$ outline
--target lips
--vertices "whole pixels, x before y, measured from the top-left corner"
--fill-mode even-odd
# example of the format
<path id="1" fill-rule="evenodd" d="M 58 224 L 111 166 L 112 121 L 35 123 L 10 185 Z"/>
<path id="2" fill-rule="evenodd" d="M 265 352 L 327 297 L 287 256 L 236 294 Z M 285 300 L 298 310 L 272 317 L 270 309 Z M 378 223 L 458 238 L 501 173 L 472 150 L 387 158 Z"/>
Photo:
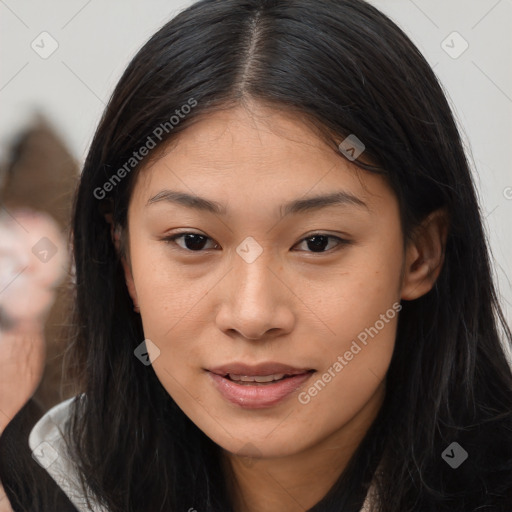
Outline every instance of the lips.
<path id="1" fill-rule="evenodd" d="M 302 368 L 276 363 L 264 363 L 256 365 L 248 365 L 241 363 L 234 363 L 212 368 L 207 371 L 216 388 L 224 398 L 233 403 L 244 408 L 255 409 L 270 407 L 277 404 L 293 393 L 307 381 L 315 370 L 308 368 Z"/>

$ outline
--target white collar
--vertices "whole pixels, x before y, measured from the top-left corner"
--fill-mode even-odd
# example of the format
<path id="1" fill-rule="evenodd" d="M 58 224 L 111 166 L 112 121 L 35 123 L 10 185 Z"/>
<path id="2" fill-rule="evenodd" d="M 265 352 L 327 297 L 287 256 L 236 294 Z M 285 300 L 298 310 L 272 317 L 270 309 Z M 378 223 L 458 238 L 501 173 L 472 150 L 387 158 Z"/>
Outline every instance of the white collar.
<path id="1" fill-rule="evenodd" d="M 70 416 L 72 403 L 76 398 L 71 398 L 60 403 L 45 413 L 32 429 L 28 441 L 33 457 L 49 474 L 70 500 L 79 512 L 109 512 L 94 501 L 89 500 L 91 508 L 87 503 L 78 475 L 68 456 L 63 432 L 65 423 Z"/>

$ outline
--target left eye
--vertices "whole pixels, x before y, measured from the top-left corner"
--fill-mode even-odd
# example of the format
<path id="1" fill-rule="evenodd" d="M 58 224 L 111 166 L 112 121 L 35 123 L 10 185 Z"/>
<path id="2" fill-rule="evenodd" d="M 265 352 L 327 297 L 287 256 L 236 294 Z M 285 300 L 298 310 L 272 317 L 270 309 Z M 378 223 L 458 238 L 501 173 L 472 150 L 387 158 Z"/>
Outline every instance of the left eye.
<path id="1" fill-rule="evenodd" d="M 329 239 L 337 241 L 335 247 L 342 245 L 349 244 L 348 240 L 342 239 L 339 237 L 334 236 L 320 233 L 321 234 L 314 234 L 309 237 L 303 239 L 300 243 L 306 243 L 311 252 L 327 252 L 329 251 L 324 249 L 329 245 Z"/>
<path id="2" fill-rule="evenodd" d="M 192 252 L 201 252 L 205 247 L 207 241 L 209 240 L 214 241 L 207 236 L 195 233 L 183 233 L 164 238 L 163 241 L 176 243 L 180 247 L 185 250 Z M 336 241 L 335 247 L 341 245 L 348 244 L 350 241 L 334 236 L 320 233 L 318 234 L 314 234 L 300 241 L 298 245 L 301 244 L 306 243 L 310 252 L 319 253 L 326 252 L 332 249 L 332 247 L 328 249 L 330 239 Z M 182 238 L 184 246 L 175 241 Z M 218 244 L 214 243 L 214 248 L 218 247 Z"/>

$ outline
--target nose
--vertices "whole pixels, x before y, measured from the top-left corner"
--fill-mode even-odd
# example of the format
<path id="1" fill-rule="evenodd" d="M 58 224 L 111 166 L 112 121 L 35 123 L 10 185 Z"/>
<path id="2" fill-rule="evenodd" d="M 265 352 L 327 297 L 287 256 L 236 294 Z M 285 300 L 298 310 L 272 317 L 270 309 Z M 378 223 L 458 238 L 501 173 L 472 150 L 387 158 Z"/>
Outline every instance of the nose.
<path id="1" fill-rule="evenodd" d="M 225 278 L 222 288 L 222 303 L 217 313 L 216 320 L 219 329 L 231 336 L 238 335 L 249 340 L 266 340 L 289 333 L 293 328 L 295 320 L 293 309 L 293 302 L 294 296 L 280 266 L 273 264 L 262 255 L 250 264 L 240 258 L 235 258 L 234 267 Z"/>

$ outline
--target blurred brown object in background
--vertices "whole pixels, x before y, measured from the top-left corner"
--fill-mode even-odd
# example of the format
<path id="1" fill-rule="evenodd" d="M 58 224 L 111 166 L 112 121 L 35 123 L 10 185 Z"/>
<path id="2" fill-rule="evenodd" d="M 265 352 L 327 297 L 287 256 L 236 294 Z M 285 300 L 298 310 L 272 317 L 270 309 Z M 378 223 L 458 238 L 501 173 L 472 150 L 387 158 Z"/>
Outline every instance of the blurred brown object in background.
<path id="1" fill-rule="evenodd" d="M 8 212 L 21 208 L 26 208 L 47 213 L 56 220 L 65 239 L 69 240 L 69 233 L 73 198 L 79 175 L 79 166 L 61 140 L 43 117 L 38 115 L 33 124 L 16 138 L 7 161 L 1 170 L 0 185 L 0 206 Z M 72 275 L 68 269 L 66 277 L 56 290 L 56 299 L 50 311 L 45 324 L 46 354 L 46 365 L 42 380 L 33 398 L 44 411 L 70 396 L 71 392 L 62 386 L 62 371 L 63 355 L 66 344 L 66 329 L 69 319 L 72 296 Z"/>

